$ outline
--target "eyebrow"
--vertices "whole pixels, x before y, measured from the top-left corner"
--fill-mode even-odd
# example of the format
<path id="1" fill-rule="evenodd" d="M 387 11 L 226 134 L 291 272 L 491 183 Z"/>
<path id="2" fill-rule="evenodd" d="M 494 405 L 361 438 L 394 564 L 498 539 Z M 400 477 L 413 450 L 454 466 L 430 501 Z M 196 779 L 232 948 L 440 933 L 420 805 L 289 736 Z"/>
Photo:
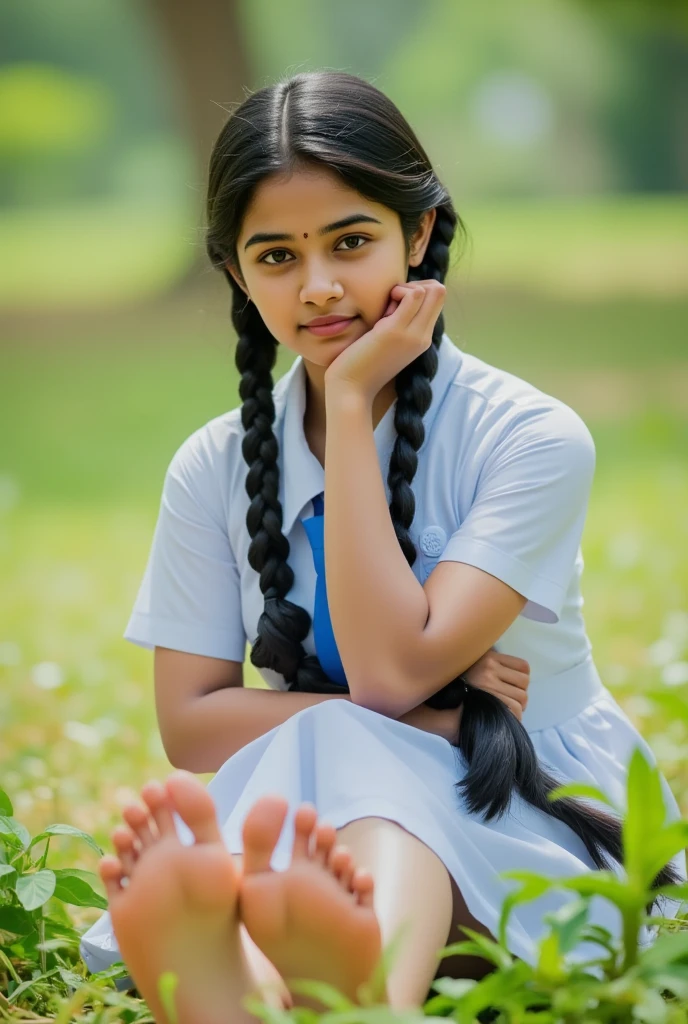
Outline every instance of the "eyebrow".
<path id="1" fill-rule="evenodd" d="M 381 224 L 382 222 L 371 216 L 361 213 L 357 213 L 327 225 L 317 231 L 318 235 L 323 236 L 334 231 L 359 223 L 367 222 Z M 251 236 L 243 248 L 248 249 L 251 245 L 275 241 L 295 241 L 295 235 L 280 233 L 257 233 Z"/>

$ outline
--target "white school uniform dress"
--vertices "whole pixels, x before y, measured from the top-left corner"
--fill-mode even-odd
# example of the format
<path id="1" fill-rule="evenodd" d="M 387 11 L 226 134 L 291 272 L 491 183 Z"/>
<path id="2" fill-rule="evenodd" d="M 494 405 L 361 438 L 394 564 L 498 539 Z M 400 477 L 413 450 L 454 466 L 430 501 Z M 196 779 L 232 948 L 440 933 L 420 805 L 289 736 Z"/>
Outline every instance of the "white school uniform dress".
<path id="1" fill-rule="evenodd" d="M 619 806 L 623 805 L 628 758 L 637 744 L 654 763 L 650 748 L 598 677 L 582 613 L 580 545 L 595 462 L 594 442 L 584 422 L 570 407 L 522 380 L 459 349 L 444 334 L 413 489 L 417 510 L 409 533 L 418 553 L 412 571 L 422 585 L 439 561 L 469 563 L 502 580 L 529 600 L 520 615 L 495 646 L 498 651 L 525 658 L 531 666 L 529 702 L 522 719 L 539 756 L 562 781 L 577 780 L 601 787 Z M 502 901 L 517 883 L 500 878 L 501 871 L 520 869 L 557 877 L 588 873 L 594 865 L 583 843 L 567 826 L 514 797 L 508 814 L 487 823 L 464 808 L 455 784 L 465 770 L 457 748 L 444 739 L 347 701 L 330 700 L 298 713 L 229 757 L 209 784 L 228 851 L 242 853 L 241 823 L 261 794 L 280 793 L 289 801 L 289 813 L 271 864 L 276 871 L 288 867 L 293 836 L 293 812 L 303 800 L 313 803 L 322 819 L 339 828 L 359 817 L 380 816 L 398 823 L 433 849 L 455 880 L 471 913 L 496 935 Z M 209 421 L 181 444 L 167 471 L 150 557 L 125 635 L 130 642 L 242 662 L 264 606 L 258 575 L 248 562 L 246 466 L 241 450 L 243 431 L 238 407 Z M 300 356 L 274 387 L 283 525 L 295 582 L 287 597 L 313 614 L 316 577 L 311 548 L 301 520 L 313 515 L 313 498 L 324 491 L 324 471 L 304 438 L 305 368 Z M 514 908 L 507 930 L 511 953 L 533 964 L 539 938 L 548 930 L 542 915 L 574 899 L 574 893 L 558 890 Z M 82 937 L 82 954 L 91 970 L 100 970 L 120 958 L 107 911 Z M 387 470 L 395 436 L 393 403 L 373 432 L 388 499 Z M 618 935 L 621 919 L 613 906 L 595 897 L 590 920 Z M 680 817 L 677 804 L 665 779 L 661 780 L 669 817 Z M 271 688 L 287 689 L 283 676 L 271 670 L 259 670 Z M 181 840 L 193 842 L 189 829 L 177 818 Z M 678 903 L 662 899 L 664 914 L 675 914 Z M 580 946 L 579 955 L 594 956 L 600 947 Z M 316 654 L 312 628 L 303 647 Z M 684 854 L 673 861 L 685 878 Z M 644 931 L 642 941 L 652 941 L 654 929 Z"/>

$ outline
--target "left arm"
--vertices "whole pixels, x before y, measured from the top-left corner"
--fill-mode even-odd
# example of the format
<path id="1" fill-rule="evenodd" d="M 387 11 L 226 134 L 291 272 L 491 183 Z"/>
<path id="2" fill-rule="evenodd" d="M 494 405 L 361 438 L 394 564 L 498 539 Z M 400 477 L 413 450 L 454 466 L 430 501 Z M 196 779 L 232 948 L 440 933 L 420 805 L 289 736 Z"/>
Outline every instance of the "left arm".
<path id="1" fill-rule="evenodd" d="M 327 413 L 325 495 L 325 554 L 328 584 L 328 601 L 335 634 L 353 701 L 397 718 L 417 706 L 475 663 L 501 636 L 521 612 L 527 600 L 502 581 L 473 566 L 455 562 L 441 563 L 422 587 L 402 552 L 393 528 L 376 451 L 372 423 L 372 402 L 359 391 L 333 381 L 326 390 Z"/>
<path id="2" fill-rule="evenodd" d="M 372 430 L 372 405 L 380 389 L 432 343 L 432 331 L 445 295 L 444 285 L 432 280 L 396 285 L 390 296 L 395 303 L 369 332 L 339 355 L 325 372 L 326 412 L 325 555 L 332 622 L 353 701 L 398 719 L 479 661 L 522 612 L 537 621 L 555 623 L 564 604 L 581 538 L 595 462 L 594 440 L 578 415 L 565 405 L 519 410 L 503 440 L 486 456 L 476 496 L 460 528 L 453 534 L 424 587 L 417 580 L 398 544 L 388 508 Z"/>

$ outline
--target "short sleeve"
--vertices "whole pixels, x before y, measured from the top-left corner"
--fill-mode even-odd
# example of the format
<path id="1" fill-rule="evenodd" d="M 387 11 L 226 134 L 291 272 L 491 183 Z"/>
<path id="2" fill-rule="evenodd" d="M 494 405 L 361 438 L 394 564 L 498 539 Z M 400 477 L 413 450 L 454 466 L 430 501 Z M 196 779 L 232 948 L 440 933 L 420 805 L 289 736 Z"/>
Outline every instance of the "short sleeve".
<path id="1" fill-rule="evenodd" d="M 572 576 L 581 541 L 595 466 L 595 448 L 592 436 L 582 420 L 571 408 L 563 405 L 538 415 L 526 416 L 512 426 L 486 459 L 479 474 L 474 500 L 461 526 L 450 538 L 439 559 L 463 562 L 473 565 L 502 580 L 529 600 L 521 613 L 524 617 L 547 623 L 558 622 Z"/>
<path id="2" fill-rule="evenodd" d="M 239 571 L 231 548 L 217 480 L 196 436 L 192 435 L 175 454 L 166 473 L 158 518 L 144 575 L 124 637 L 135 644 L 150 649 L 161 646 L 189 653 L 243 662 L 246 644 L 242 615 Z"/>

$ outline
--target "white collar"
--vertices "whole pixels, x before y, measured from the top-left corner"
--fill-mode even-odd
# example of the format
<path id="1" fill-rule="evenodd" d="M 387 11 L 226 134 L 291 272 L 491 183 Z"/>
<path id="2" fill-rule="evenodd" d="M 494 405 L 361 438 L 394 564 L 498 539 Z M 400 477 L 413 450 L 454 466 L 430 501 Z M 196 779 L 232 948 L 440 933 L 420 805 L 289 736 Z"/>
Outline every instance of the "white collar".
<path id="1" fill-rule="evenodd" d="M 288 535 L 307 503 L 324 490 L 324 469 L 310 449 L 304 433 L 303 422 L 306 406 L 306 372 L 302 357 L 298 355 L 291 367 L 276 384 L 273 391 L 275 406 L 275 433 L 279 440 L 278 462 L 280 471 L 279 496 L 283 512 L 282 534 Z M 424 416 L 425 438 L 421 451 L 427 442 L 433 422 L 461 363 L 462 354 L 445 333 L 438 351 L 438 370 L 431 383 L 432 395 L 431 404 Z M 396 398 L 374 430 L 374 438 L 380 466 L 385 482 L 390 457 L 396 438 L 394 419 L 397 402 Z"/>

